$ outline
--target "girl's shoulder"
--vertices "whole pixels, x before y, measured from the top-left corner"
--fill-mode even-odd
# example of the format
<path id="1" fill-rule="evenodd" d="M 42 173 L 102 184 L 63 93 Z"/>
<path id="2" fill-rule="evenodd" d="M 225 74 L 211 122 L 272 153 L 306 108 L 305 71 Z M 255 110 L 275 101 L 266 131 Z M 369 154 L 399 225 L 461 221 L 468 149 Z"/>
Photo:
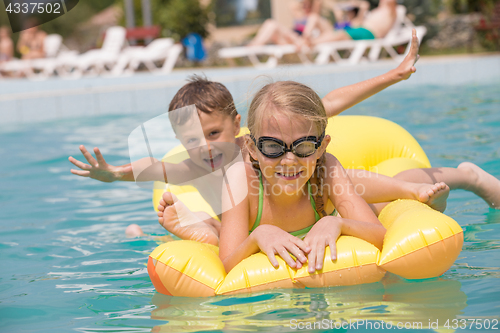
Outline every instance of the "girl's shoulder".
<path id="1" fill-rule="evenodd" d="M 325 153 L 326 160 L 325 162 L 327 167 L 331 167 L 342 166 L 339 160 L 333 155 L 329 153 Z"/>
<path id="2" fill-rule="evenodd" d="M 335 182 L 340 179 L 345 178 L 345 171 L 342 165 L 338 159 L 333 155 L 328 153 L 326 153 L 326 157 L 324 166 L 324 170 L 323 174 L 324 179 L 327 183 L 332 182 L 336 183 Z"/>

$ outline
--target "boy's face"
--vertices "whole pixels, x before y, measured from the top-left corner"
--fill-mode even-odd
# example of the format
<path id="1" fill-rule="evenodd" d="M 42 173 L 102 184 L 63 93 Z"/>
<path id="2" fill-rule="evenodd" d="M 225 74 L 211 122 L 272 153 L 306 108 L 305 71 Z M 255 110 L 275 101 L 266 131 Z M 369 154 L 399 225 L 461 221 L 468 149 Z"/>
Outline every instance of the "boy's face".
<path id="1" fill-rule="evenodd" d="M 234 159 L 235 151 L 239 149 L 236 144 L 235 136 L 240 132 L 240 126 L 241 116 L 237 115 L 234 119 L 230 116 L 225 115 L 219 112 L 204 113 L 198 111 L 199 121 L 201 125 L 201 129 L 203 133 L 200 133 L 198 119 L 191 120 L 176 128 L 177 137 L 187 150 L 192 162 L 206 170 L 212 172 L 221 167 L 229 164 Z"/>

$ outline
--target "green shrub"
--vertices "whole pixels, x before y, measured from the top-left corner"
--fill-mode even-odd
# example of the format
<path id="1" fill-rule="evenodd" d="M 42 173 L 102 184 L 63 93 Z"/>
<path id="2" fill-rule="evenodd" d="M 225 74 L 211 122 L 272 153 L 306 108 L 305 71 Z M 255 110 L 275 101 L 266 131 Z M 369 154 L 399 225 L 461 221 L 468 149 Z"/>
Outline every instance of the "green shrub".
<path id="1" fill-rule="evenodd" d="M 161 34 L 165 37 L 171 37 L 178 41 L 191 32 L 195 32 L 206 38 L 208 34 L 207 26 L 209 21 L 210 6 L 206 8 L 202 7 L 199 0 L 150 0 L 151 4 L 153 24 L 161 26 L 162 29 Z M 134 0 L 135 26 L 143 26 L 141 0 Z M 116 0 L 116 3 L 121 5 L 125 12 L 124 4 L 123 0 Z M 122 23 L 125 25 L 124 18 Z"/>
<path id="2" fill-rule="evenodd" d="M 209 20 L 210 7 L 204 8 L 200 5 L 200 0 L 154 0 L 152 5 L 153 9 L 153 22 L 160 25 L 162 28 L 162 34 L 166 36 L 172 37 L 177 40 L 184 38 L 187 34 L 192 32 L 200 34 L 205 39 L 209 34 L 207 28 Z"/>

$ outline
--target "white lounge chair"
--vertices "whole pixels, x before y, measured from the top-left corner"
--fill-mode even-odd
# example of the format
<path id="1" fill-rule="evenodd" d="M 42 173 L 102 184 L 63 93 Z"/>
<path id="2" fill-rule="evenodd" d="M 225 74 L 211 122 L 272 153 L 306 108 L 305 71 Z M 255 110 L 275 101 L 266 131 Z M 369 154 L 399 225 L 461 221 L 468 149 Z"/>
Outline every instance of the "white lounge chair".
<path id="1" fill-rule="evenodd" d="M 427 28 L 424 26 L 412 26 L 408 25 L 408 26 L 403 27 L 396 30 L 391 30 L 387 36 L 379 41 L 373 44 L 370 49 L 368 56 L 368 61 L 377 61 L 380 57 L 381 50 L 384 49 L 391 58 L 397 62 L 401 62 L 409 51 L 410 50 L 411 42 L 412 29 L 415 29 L 419 40 L 421 42 L 427 31 Z M 404 53 L 400 54 L 393 48 L 404 45 L 406 44 L 406 48 Z"/>
<path id="2" fill-rule="evenodd" d="M 24 75 L 29 69 L 30 61 L 28 60 L 12 59 L 8 61 L 3 63 L 0 63 L 0 73 L 3 73 L 8 75 L 8 76 L 12 75 L 16 76 L 17 75 Z"/>
<path id="3" fill-rule="evenodd" d="M 279 60 L 286 54 L 290 54 L 297 53 L 303 63 L 310 63 L 310 62 L 306 55 L 300 52 L 297 52 L 297 46 L 290 44 L 284 45 L 274 45 L 252 46 L 233 47 L 221 48 L 218 52 L 219 57 L 228 59 L 229 58 L 233 58 L 248 57 L 252 64 L 257 68 L 272 68 L 277 66 Z M 266 56 L 269 58 L 264 62 L 259 60 L 258 56 Z"/>
<path id="4" fill-rule="evenodd" d="M 45 58 L 24 60 L 14 59 L 4 64 L 1 68 L 1 70 L 7 72 L 23 74 L 29 78 L 39 77 L 41 78 L 45 78 L 53 74 L 55 67 L 55 60 L 60 51 L 63 46 L 62 41 L 62 36 L 58 34 L 50 34 L 45 37 L 43 42 L 44 46 Z"/>
<path id="5" fill-rule="evenodd" d="M 76 57 L 69 57 L 60 65 L 65 69 L 67 73 L 74 77 L 78 77 L 87 74 L 92 74 L 96 75 L 112 68 L 118 59 L 122 49 L 126 43 L 126 29 L 119 26 L 107 28 L 102 48 L 88 51 Z"/>
<path id="6" fill-rule="evenodd" d="M 409 51 L 411 44 L 411 30 L 415 29 L 420 43 L 428 30 L 425 26 L 416 26 L 410 21 L 406 15 L 406 7 L 402 5 L 398 5 L 396 9 L 397 11 L 397 18 L 393 27 L 383 39 L 376 40 L 371 47 L 367 58 L 371 61 L 375 61 L 379 59 L 381 50 L 385 49 L 388 54 L 396 61 L 400 62 Z M 402 54 L 397 53 L 393 48 L 406 44 L 405 52 Z"/>
<path id="7" fill-rule="evenodd" d="M 167 73 L 171 72 L 179 56 L 183 49 L 180 44 L 175 44 L 173 38 L 159 38 L 154 40 L 149 44 L 146 47 L 136 46 L 125 48 L 120 54 L 116 63 L 111 72 L 113 76 L 121 75 L 125 73 L 131 74 L 139 68 L 140 64 L 144 64 L 148 70 L 154 73 Z M 156 63 L 161 63 L 159 68 Z"/>
<path id="8" fill-rule="evenodd" d="M 26 71 L 26 76 L 31 79 L 45 79 L 50 76 L 56 73 L 57 67 L 63 54 L 69 53 L 75 55 L 78 53 L 75 51 L 69 51 L 62 43 L 63 39 L 61 35 L 57 34 L 50 34 L 45 37 L 44 42 L 44 49 L 46 56 L 46 58 L 34 59 L 29 62 L 29 70 Z"/>
<path id="9" fill-rule="evenodd" d="M 397 15 L 396 20 L 393 26 L 386 36 L 382 38 L 371 40 L 346 40 L 319 44 L 315 46 L 313 51 L 317 54 L 314 60 L 315 64 L 326 64 L 332 59 L 339 64 L 347 64 L 352 65 L 357 64 L 363 60 L 375 61 L 379 59 L 382 49 L 385 49 L 390 56 L 396 61 L 400 61 L 405 55 L 398 54 L 393 47 L 408 44 L 405 53 L 408 52 L 411 40 L 411 29 L 416 28 L 420 42 L 427 31 L 424 26 L 415 27 L 411 21 L 406 16 L 406 8 L 402 5 L 398 5 L 396 9 Z M 345 59 L 340 55 L 339 51 L 345 51 L 349 52 L 349 56 Z M 368 48 L 370 50 L 367 59 L 363 57 Z"/>

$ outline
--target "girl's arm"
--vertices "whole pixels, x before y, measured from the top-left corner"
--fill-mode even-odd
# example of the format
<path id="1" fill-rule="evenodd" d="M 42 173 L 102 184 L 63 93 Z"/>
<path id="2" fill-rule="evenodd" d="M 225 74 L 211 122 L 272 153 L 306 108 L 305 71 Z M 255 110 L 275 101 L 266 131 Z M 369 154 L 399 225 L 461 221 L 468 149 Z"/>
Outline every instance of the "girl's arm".
<path id="1" fill-rule="evenodd" d="M 330 247 L 332 260 L 336 259 L 336 241 L 340 235 L 348 235 L 360 238 L 373 244 L 380 249 L 382 248 L 383 240 L 386 231 L 366 202 L 356 193 L 353 185 L 344 169 L 340 163 L 334 156 L 327 154 L 326 162 L 327 174 L 327 179 L 325 179 L 325 187 L 328 192 L 328 196 L 339 213 L 342 217 L 327 216 L 323 218 L 315 224 L 304 240 L 307 244 L 311 246 L 311 251 L 308 256 L 309 272 L 313 272 L 317 269 L 321 269 L 323 262 L 325 249 L 326 245 Z"/>
<path id="2" fill-rule="evenodd" d="M 247 164 L 240 163 L 234 165 L 228 170 L 227 175 L 228 183 L 238 185 L 241 189 L 241 180 L 246 178 L 249 192 L 242 201 L 232 207 L 232 201 L 228 194 L 230 191 L 223 191 L 222 202 L 223 211 L 222 215 L 219 245 L 219 254 L 227 273 L 241 261 L 249 256 L 262 250 L 268 257 L 271 263 L 275 267 L 279 267 L 278 262 L 275 256 L 277 254 L 281 256 L 290 267 L 295 267 L 300 268 L 307 259 L 305 255 L 309 250 L 308 246 L 301 240 L 293 236 L 276 226 L 263 224 L 258 227 L 249 235 L 249 226 L 250 212 L 249 197 L 253 195 L 259 195 L 252 191 L 258 190 L 259 182 L 252 167 Z M 297 260 L 291 259 L 290 252 L 297 258 Z M 231 194 L 236 198 L 238 195 Z M 232 190 L 236 186 L 231 186 Z"/>
<path id="3" fill-rule="evenodd" d="M 223 210 L 222 214 L 219 241 L 219 256 L 222 261 L 227 273 L 242 260 L 254 253 L 258 253 L 259 249 L 255 241 L 248 236 L 249 214 L 249 194 L 243 200 L 232 207 L 233 200 L 229 197 L 229 191 L 222 191 L 222 206 Z M 228 169 L 226 173 L 228 184 L 243 184 L 248 186 L 252 180 L 249 181 L 250 176 L 246 175 L 247 167 L 244 163 L 242 169 L 242 163 L 237 163 Z"/>
<path id="4" fill-rule="evenodd" d="M 356 192 L 355 188 L 345 170 L 337 158 L 332 155 L 327 153 L 326 156 L 326 168 L 327 172 L 325 182 L 328 192 L 328 196 L 339 213 L 343 218 L 348 219 L 368 222 L 377 225 L 382 226 L 382 225 L 365 200 L 360 197 Z"/>
<path id="5" fill-rule="evenodd" d="M 396 68 L 382 75 L 351 85 L 334 90 L 327 94 L 322 100 L 326 110 L 327 116 L 330 117 L 337 115 L 355 105 L 396 83 L 409 78 L 411 74 L 416 72 L 414 65 L 419 58 L 418 54 L 419 44 L 415 29 L 412 29 L 412 39 L 410 51 L 401 64 Z"/>

